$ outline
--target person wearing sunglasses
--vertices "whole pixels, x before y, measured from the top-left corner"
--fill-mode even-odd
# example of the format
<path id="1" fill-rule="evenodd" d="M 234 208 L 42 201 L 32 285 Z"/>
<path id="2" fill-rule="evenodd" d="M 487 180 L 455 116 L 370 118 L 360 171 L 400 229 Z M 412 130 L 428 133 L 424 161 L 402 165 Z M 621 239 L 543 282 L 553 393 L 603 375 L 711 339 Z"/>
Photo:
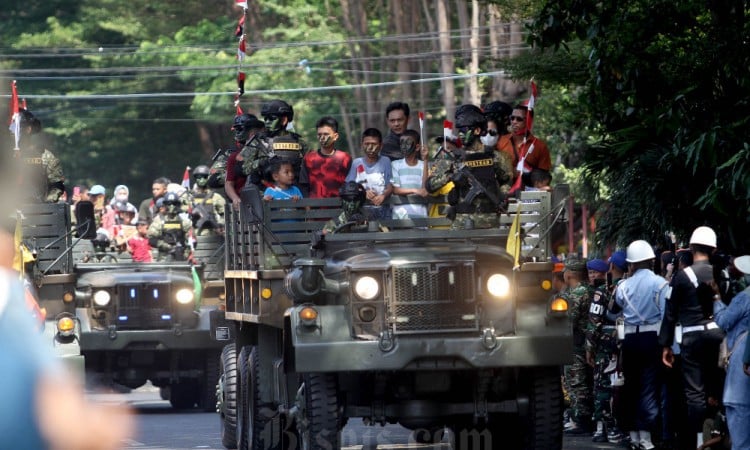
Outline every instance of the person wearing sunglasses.
<path id="1" fill-rule="evenodd" d="M 487 120 L 479 107 L 468 104 L 457 108 L 454 121 L 457 129 L 461 147 L 454 151 L 455 158 L 439 159 L 426 181 L 426 190 L 433 194 L 451 181 L 456 186 L 446 195 L 452 210 L 446 215 L 452 220 L 451 229 L 491 228 L 499 226 L 499 214 L 504 208 L 512 172 L 508 159 L 502 154 L 484 145 L 480 139 L 487 134 Z"/>
<path id="2" fill-rule="evenodd" d="M 539 169 L 551 171 L 551 159 L 549 150 L 545 142 L 531 133 L 531 124 L 534 115 L 533 110 L 529 110 L 526 105 L 520 104 L 513 108 L 510 118 L 510 133 L 500 137 L 497 148 L 509 157 L 514 168 L 512 190 L 518 190 L 522 187 L 519 178 L 525 173 L 529 173 L 534 169 Z"/>

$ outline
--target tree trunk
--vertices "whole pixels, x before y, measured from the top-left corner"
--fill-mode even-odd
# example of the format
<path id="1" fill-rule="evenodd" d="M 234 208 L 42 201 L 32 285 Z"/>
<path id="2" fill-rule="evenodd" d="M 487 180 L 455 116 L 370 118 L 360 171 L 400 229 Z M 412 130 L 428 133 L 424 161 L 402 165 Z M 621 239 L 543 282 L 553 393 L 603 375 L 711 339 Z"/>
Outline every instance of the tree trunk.
<path id="1" fill-rule="evenodd" d="M 466 8 L 466 0 L 455 0 L 455 6 L 457 13 L 459 33 L 460 57 L 463 62 L 463 67 L 469 68 L 470 63 L 471 44 L 470 41 L 469 30 L 470 26 L 469 19 Z M 460 103 L 464 103 L 469 97 L 469 83 L 463 83 L 463 91 Z"/>
<path id="2" fill-rule="evenodd" d="M 454 75 L 454 67 L 450 36 L 450 25 L 448 19 L 448 0 L 435 0 L 436 12 L 436 20 L 439 33 L 439 38 L 440 62 L 441 72 L 446 76 Z M 441 81 L 442 89 L 442 97 L 447 119 L 453 121 L 455 110 L 455 89 L 454 80 L 450 79 Z"/>
<path id="3" fill-rule="evenodd" d="M 472 76 L 468 79 L 469 95 L 469 103 L 476 105 L 480 105 L 481 101 L 477 76 L 479 72 L 479 5 L 478 0 L 472 0 L 471 31 L 470 43 L 471 53 L 471 62 L 469 68 L 469 74 Z"/>

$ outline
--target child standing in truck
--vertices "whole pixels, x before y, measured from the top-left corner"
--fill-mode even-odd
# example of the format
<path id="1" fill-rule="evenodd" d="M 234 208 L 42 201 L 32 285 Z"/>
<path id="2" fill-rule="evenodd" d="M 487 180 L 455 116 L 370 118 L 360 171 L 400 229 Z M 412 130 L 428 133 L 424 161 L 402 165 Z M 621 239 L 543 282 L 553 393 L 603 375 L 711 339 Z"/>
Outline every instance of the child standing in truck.
<path id="1" fill-rule="evenodd" d="M 269 171 L 274 186 L 267 187 L 263 195 L 264 201 L 269 201 L 273 199 L 280 200 L 291 200 L 295 201 L 304 197 L 297 186 L 293 185 L 294 181 L 294 170 L 291 162 L 286 160 L 272 161 Z"/>
<path id="2" fill-rule="evenodd" d="M 146 219 L 139 219 L 136 225 L 136 234 L 127 240 L 128 249 L 132 256 L 133 262 L 153 262 L 152 249 L 147 234 L 149 224 Z"/>

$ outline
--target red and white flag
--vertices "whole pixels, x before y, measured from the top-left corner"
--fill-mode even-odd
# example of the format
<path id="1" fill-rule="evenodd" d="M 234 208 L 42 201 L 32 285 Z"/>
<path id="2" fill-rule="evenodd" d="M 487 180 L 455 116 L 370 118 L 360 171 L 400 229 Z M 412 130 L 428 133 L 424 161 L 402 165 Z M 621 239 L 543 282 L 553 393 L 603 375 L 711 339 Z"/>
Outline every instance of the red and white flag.
<path id="1" fill-rule="evenodd" d="M 526 126 L 527 132 L 531 132 L 533 123 L 533 116 L 532 112 L 535 106 L 535 102 L 538 95 L 537 84 L 532 80 L 530 83 L 530 89 L 531 91 L 529 99 L 527 103 L 527 111 Z"/>
<path id="2" fill-rule="evenodd" d="M 246 55 L 246 42 L 245 35 L 240 36 L 239 44 L 237 54 L 237 60 L 241 62 L 245 59 Z"/>
<path id="3" fill-rule="evenodd" d="M 248 1 L 246 0 L 235 0 L 235 5 L 243 8 L 246 9 L 248 8 Z"/>
<path id="4" fill-rule="evenodd" d="M 235 36 L 239 37 L 243 35 L 244 33 L 245 17 L 244 13 L 240 18 L 238 22 L 238 24 L 235 31 Z"/>
<path id="5" fill-rule="evenodd" d="M 14 134 L 15 150 L 19 150 L 20 134 L 20 124 L 21 118 L 19 110 L 19 103 L 15 79 L 11 83 L 11 96 L 9 108 L 10 113 L 9 130 Z"/>
<path id="6" fill-rule="evenodd" d="M 424 112 L 419 111 L 421 112 L 418 112 L 419 124 L 421 130 L 424 129 L 424 121 L 425 119 Z"/>
<path id="7" fill-rule="evenodd" d="M 447 140 L 453 140 L 453 122 L 446 120 L 444 120 L 444 139 Z"/>
<path id="8" fill-rule="evenodd" d="M 181 186 L 188 190 L 190 189 L 190 168 L 191 167 L 187 166 L 184 172 L 182 181 Z"/>

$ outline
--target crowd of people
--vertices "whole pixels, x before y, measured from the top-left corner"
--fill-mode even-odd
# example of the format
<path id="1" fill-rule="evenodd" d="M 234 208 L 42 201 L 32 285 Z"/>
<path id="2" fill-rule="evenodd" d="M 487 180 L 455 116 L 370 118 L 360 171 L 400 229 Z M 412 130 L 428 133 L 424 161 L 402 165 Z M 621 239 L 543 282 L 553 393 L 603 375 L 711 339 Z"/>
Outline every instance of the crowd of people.
<path id="1" fill-rule="evenodd" d="M 564 276 L 556 295 L 568 299 L 574 338 L 573 362 L 564 369 L 564 385 L 570 401 L 564 420 L 565 434 L 591 435 L 594 442 L 624 443 L 632 449 L 734 449 L 750 449 L 750 347 L 745 344 L 750 320 L 750 255 L 731 258 L 725 267 L 717 252 L 717 237 L 712 228 L 702 226 L 695 229 L 688 242 L 688 248 L 663 252 L 658 259 L 653 245 L 644 240 L 632 241 L 626 249 L 614 252 L 607 260 L 568 258 L 563 266 L 555 266 Z"/>

